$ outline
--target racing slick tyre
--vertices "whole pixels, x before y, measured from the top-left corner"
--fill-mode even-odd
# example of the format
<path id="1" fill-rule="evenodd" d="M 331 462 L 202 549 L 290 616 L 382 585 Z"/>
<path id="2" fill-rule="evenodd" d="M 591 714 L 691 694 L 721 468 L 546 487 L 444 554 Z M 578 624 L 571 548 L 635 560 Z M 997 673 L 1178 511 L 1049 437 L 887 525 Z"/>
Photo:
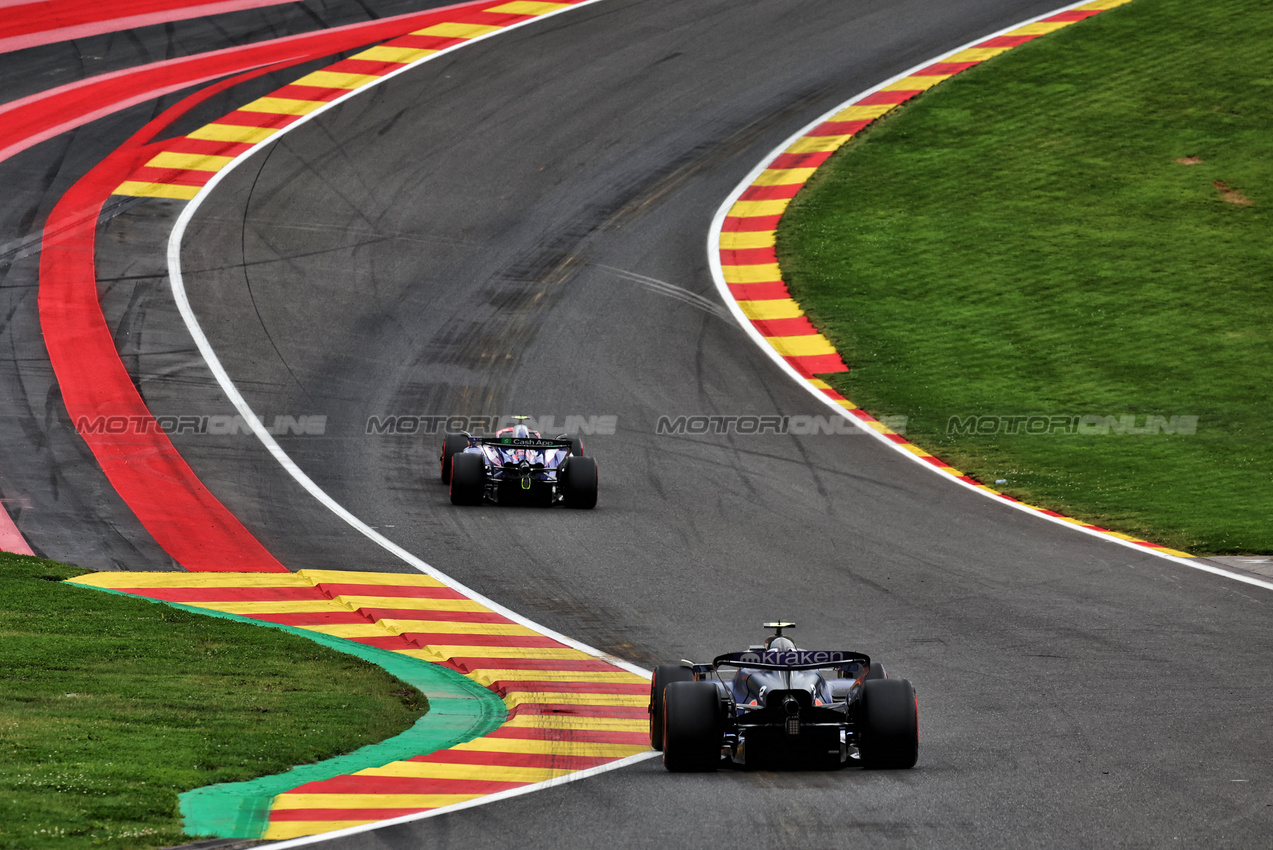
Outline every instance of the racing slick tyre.
<path id="1" fill-rule="evenodd" d="M 445 434 L 440 457 L 440 476 L 443 483 L 450 484 L 451 470 L 452 459 L 455 454 L 462 452 L 468 447 L 468 438 L 462 434 L 450 434 Z"/>
<path id="2" fill-rule="evenodd" d="M 862 766 L 869 769 L 904 769 L 913 767 L 917 762 L 918 744 L 917 698 L 911 683 L 903 679 L 866 680 L 860 699 L 857 716 L 860 730 L 859 753 Z"/>
<path id="3" fill-rule="evenodd" d="M 887 675 L 886 671 L 881 662 L 873 661 L 869 668 L 865 679 L 866 681 L 886 679 Z"/>
<path id="4" fill-rule="evenodd" d="M 464 452 L 453 455 L 451 462 L 450 503 L 457 505 L 481 505 L 484 496 L 486 472 L 484 458 L 481 454 Z"/>
<path id="5" fill-rule="evenodd" d="M 715 684 L 708 682 L 680 681 L 671 683 L 665 688 L 663 710 L 664 732 L 663 762 L 667 770 L 677 772 L 712 771 L 720 767 L 722 739 L 719 696 Z"/>
<path id="6" fill-rule="evenodd" d="M 650 740 L 652 748 L 659 751 L 663 750 L 663 717 L 664 691 L 669 684 L 680 681 L 695 681 L 692 669 L 679 665 L 661 665 L 655 668 L 651 683 L 651 694 L 649 710 L 650 720 Z"/>
<path id="7" fill-rule="evenodd" d="M 569 452 L 569 456 L 582 456 L 585 454 L 583 440 L 577 437 L 575 438 L 571 438 L 571 444 Z"/>
<path id="8" fill-rule="evenodd" d="M 559 468 L 559 479 L 565 506 L 573 508 L 591 509 L 596 506 L 598 495 L 598 466 L 595 458 L 584 456 L 569 456 Z"/>

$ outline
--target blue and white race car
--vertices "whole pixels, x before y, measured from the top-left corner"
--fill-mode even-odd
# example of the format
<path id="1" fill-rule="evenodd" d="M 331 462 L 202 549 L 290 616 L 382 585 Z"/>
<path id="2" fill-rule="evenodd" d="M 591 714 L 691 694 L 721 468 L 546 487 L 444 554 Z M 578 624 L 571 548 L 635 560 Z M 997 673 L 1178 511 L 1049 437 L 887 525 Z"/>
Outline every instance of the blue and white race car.
<path id="1" fill-rule="evenodd" d="M 564 435 L 548 439 L 520 424 L 500 430 L 492 437 L 473 436 L 467 433 L 447 434 L 443 441 L 440 459 L 442 481 L 450 485 L 450 501 L 457 505 L 481 505 L 485 500 L 494 503 L 545 506 L 561 505 L 589 509 L 596 507 L 598 492 L 598 466 L 595 458 L 585 455 L 582 440 Z"/>
<path id="2" fill-rule="evenodd" d="M 859 766 L 866 768 L 903 769 L 913 767 L 918 759 L 918 714 L 916 693 L 908 680 L 887 677 L 881 664 L 853 650 L 800 650 L 782 630 L 794 628 L 793 623 L 764 623 L 776 632 L 761 645 L 717 657 L 709 664 L 663 665 L 654 670 L 649 710 L 651 746 L 663 751 L 664 766 L 671 771 L 712 771 L 720 767 Z"/>

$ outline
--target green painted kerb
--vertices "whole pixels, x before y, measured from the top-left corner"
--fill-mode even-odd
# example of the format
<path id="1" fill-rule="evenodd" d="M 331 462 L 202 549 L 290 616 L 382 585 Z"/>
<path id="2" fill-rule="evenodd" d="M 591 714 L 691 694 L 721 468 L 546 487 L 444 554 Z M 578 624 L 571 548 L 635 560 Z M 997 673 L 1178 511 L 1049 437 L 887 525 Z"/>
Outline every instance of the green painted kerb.
<path id="1" fill-rule="evenodd" d="M 186 605 L 151 600 L 187 611 L 285 631 L 380 666 L 398 679 L 419 689 L 428 697 L 429 711 L 404 733 L 387 740 L 323 762 L 295 767 L 282 774 L 241 782 L 207 786 L 179 795 L 185 833 L 193 837 L 261 838 L 266 830 L 272 798 L 306 783 L 320 781 L 447 748 L 489 734 L 505 722 L 508 711 L 496 694 L 448 668 L 404 655 L 312 631 Z M 104 591 L 137 598 L 137 594 Z M 86 585 L 77 585 L 99 591 L 104 589 Z"/>

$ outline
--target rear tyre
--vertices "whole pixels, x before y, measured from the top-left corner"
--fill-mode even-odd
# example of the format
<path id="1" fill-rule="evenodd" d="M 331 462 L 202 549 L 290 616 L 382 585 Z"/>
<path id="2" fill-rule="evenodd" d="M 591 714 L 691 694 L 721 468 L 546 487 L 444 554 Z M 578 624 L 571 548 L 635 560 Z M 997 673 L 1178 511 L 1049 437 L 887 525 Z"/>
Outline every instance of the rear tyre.
<path id="1" fill-rule="evenodd" d="M 485 491 L 486 475 L 484 459 L 481 454 L 463 452 L 453 455 L 451 463 L 450 498 L 452 505 L 481 505 Z"/>
<path id="2" fill-rule="evenodd" d="M 570 456 L 559 467 L 558 478 L 565 506 L 573 508 L 590 509 L 596 506 L 598 495 L 598 466 L 595 458 L 584 456 Z"/>
<path id="3" fill-rule="evenodd" d="M 649 711 L 650 717 L 650 740 L 652 748 L 659 751 L 663 750 L 663 717 L 664 691 L 669 684 L 680 681 L 695 681 L 692 669 L 678 665 L 661 665 L 655 668 L 651 684 L 651 694 Z"/>
<path id="4" fill-rule="evenodd" d="M 443 483 L 449 484 L 451 477 L 451 465 L 453 456 L 465 450 L 468 446 L 468 439 L 465 435 L 447 433 L 444 438 L 440 458 L 440 476 Z"/>
<path id="5" fill-rule="evenodd" d="M 719 697 L 716 687 L 712 682 L 680 682 L 671 682 L 664 691 L 664 764 L 667 770 L 677 772 L 713 771 L 719 767 L 722 741 Z"/>
<path id="6" fill-rule="evenodd" d="M 865 682 L 858 710 L 858 724 L 861 731 L 859 750 L 862 767 L 872 769 L 909 769 L 917 763 L 918 743 L 917 698 L 911 683 L 903 679 L 879 679 Z"/>

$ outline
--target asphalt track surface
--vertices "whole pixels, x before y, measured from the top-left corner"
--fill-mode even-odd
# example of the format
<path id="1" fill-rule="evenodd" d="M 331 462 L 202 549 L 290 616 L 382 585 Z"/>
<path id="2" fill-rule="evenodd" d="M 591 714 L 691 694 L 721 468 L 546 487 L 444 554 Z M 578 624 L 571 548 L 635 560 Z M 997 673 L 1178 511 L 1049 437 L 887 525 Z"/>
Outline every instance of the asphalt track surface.
<path id="1" fill-rule="evenodd" d="M 36 301 L 41 230 L 52 206 L 79 178 L 150 120 L 189 93 L 182 91 L 123 111 L 36 145 L 0 162 L 0 183 L 5 191 L 0 218 L 0 496 L 36 553 L 96 569 L 173 569 L 176 565 L 153 541 L 110 486 L 68 419 L 42 343 Z M 246 45 L 428 8 L 442 3 L 405 0 L 361 0 L 357 3 L 314 1 L 170 23 L 0 54 L 0 103 L 8 103 L 45 90 L 171 58 Z M 189 131 L 332 60 L 326 59 L 266 75 L 209 100 L 173 126 L 175 135 Z M 106 303 L 122 284 L 103 275 L 102 295 Z M 129 200 L 107 205 L 107 217 L 135 205 Z M 178 346 L 193 355 L 193 343 L 186 337 Z M 128 327 L 120 328 L 121 351 L 128 338 Z M 135 372 L 140 385 L 150 379 Z M 130 248 L 130 261 L 141 253 Z"/>
<path id="2" fill-rule="evenodd" d="M 803 124 L 866 87 L 969 40 L 1054 7 L 1051 2 L 606 1 L 475 44 L 395 78 L 295 131 L 229 175 L 193 220 L 182 254 L 188 292 L 205 331 L 252 408 L 266 415 L 326 414 L 326 435 L 281 437 L 282 446 L 334 499 L 408 549 L 467 585 L 547 626 L 641 664 L 709 656 L 758 640 L 762 619 L 794 619 L 802 646 L 863 649 L 915 683 L 920 695 L 921 761 L 911 772 L 737 772 L 669 776 L 657 761 L 462 812 L 322 843 L 334 847 L 639 847 L 847 843 L 936 846 L 1264 845 L 1273 827 L 1269 593 L 1070 531 L 974 495 L 862 436 L 656 436 L 659 416 L 822 414 L 726 317 L 643 277 L 716 301 L 706 257 L 706 230 L 720 202 L 761 157 Z M 618 433 L 588 440 L 602 467 L 601 503 L 594 512 L 452 507 L 436 476 L 436 438 L 366 434 L 369 415 L 512 413 L 616 415 Z M 148 404 L 157 416 L 234 413 L 198 359 L 159 276 L 170 202 L 146 201 L 109 222 L 99 254 L 105 311 Z M 249 436 L 174 435 L 175 443 L 207 485 L 287 566 L 408 571 L 306 496 Z M 108 494 L 79 491 L 43 533 L 19 522 L 39 551 L 103 568 L 124 557 L 132 568 L 168 566 Z"/>
<path id="3" fill-rule="evenodd" d="M 8 102 L 59 85 L 152 62 L 377 19 L 446 4 L 439 2 L 404 0 L 362 0 L 348 3 L 341 0 L 309 0 L 301 2 L 174 21 L 120 32 L 110 32 L 28 48 L 4 54 L 4 85 L 0 93 L 0 102 Z"/>

